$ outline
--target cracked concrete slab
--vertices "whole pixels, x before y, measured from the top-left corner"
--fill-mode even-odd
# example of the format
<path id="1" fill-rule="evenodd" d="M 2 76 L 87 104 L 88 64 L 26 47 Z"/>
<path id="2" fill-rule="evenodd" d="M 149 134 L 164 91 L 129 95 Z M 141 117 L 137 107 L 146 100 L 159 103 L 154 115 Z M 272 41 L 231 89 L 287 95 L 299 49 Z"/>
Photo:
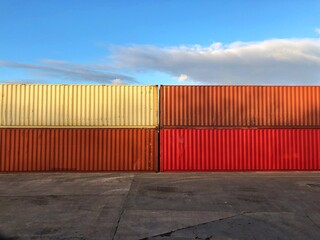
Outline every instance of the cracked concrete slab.
<path id="1" fill-rule="evenodd" d="M 90 174 L 32 174 L 0 175 L 0 235 L 3 239 L 17 237 L 20 239 L 41 238 L 50 239 L 111 239 L 116 226 L 116 223 L 128 192 L 133 178 L 133 174 L 124 175 L 122 174 Z"/>
<path id="2" fill-rule="evenodd" d="M 115 238 L 116 239 L 139 239 L 146 238 L 146 236 L 152 236 L 160 234 L 164 232 L 172 231 L 176 229 L 179 229 L 198 224 L 216 220 L 223 218 L 229 217 L 234 215 L 236 213 L 228 212 L 221 212 L 199 211 L 163 211 L 153 210 L 155 211 L 147 210 L 126 210 L 123 215 L 123 219 L 120 223 L 119 230 Z"/>
<path id="3" fill-rule="evenodd" d="M 125 193 L 125 194 L 129 191 L 131 182 L 135 174 L 103 173 L 56 173 L 52 174 L 44 173 L 29 173 L 27 174 L 0 174 L 0 178 L 1 182 L 0 187 L 0 195 L 13 196 L 30 196 L 34 195 L 38 196 L 57 195 L 96 195 L 94 194 L 116 196 Z"/>
<path id="4" fill-rule="evenodd" d="M 86 173 L 0 174 L 0 239 L 164 239 L 304 239 L 320 239 L 320 204 L 320 174 L 316 172 L 285 172 L 273 173 L 268 173 Z"/>
<path id="5" fill-rule="evenodd" d="M 177 230 L 164 233 L 147 238 L 145 239 L 298 239 L 320 239 L 320 232 L 317 226 L 310 224 L 305 216 L 293 213 L 284 213 L 258 212 L 256 213 L 248 213 L 236 215 L 235 216 L 217 220 Z"/>
<path id="6" fill-rule="evenodd" d="M 259 173 L 207 173 L 195 175 L 193 172 L 190 176 L 193 181 L 189 181 L 189 177 L 188 173 L 176 173 L 172 175 L 169 173 L 161 173 L 159 177 L 150 179 L 144 175 L 137 175 L 133 184 L 129 199 L 125 204 L 126 209 L 161 210 L 178 210 L 238 212 L 258 211 L 269 212 L 275 212 L 279 211 L 284 212 L 291 211 L 293 204 L 296 210 L 304 211 L 314 209 L 320 210 L 320 206 L 316 200 L 319 196 L 319 192 L 317 188 L 311 188 L 306 185 L 300 186 L 296 183 L 311 177 L 307 182 L 314 182 L 313 176 L 319 182 L 319 175 L 310 173 L 306 174 L 300 173 L 282 173 L 283 177 L 278 173 L 263 174 Z M 311 196 L 305 201 L 301 201 L 305 196 Z M 297 177 L 302 175 L 304 179 Z"/>

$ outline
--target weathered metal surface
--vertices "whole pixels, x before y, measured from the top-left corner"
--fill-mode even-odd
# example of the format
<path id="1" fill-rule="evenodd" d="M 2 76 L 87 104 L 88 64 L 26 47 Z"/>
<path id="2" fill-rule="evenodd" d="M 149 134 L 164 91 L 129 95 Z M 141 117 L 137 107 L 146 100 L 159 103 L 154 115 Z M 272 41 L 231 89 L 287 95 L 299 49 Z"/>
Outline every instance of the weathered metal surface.
<path id="1" fill-rule="evenodd" d="M 256 171 L 281 170 L 285 171 L 290 170 L 320 170 L 320 129 L 161 129 L 160 134 L 160 171 Z"/>
<path id="2" fill-rule="evenodd" d="M 28 172 L 41 171 L 157 171 L 158 153 L 158 133 L 156 129 L 34 129 L 0 129 L 0 172 L 19 172 L 24 171 Z"/>
<path id="3" fill-rule="evenodd" d="M 97 128 L 101 127 L 108 128 L 156 128 L 158 125 L 158 86 L 135 86 L 91 85 L 47 85 L 25 84 L 0 84 L 0 127 L 11 127 L 60 128 Z"/>
<path id="4" fill-rule="evenodd" d="M 320 128 L 320 86 L 161 86 L 160 91 L 160 126 L 163 127 L 263 127 L 280 127 L 282 128 L 303 127 Z"/>

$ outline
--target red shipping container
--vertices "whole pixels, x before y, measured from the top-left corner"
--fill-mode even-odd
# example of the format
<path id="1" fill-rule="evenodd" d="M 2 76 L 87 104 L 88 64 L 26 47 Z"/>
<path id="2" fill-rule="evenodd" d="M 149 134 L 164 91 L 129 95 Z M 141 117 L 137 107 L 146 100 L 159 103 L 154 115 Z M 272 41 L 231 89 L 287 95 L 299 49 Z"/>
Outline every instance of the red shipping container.
<path id="1" fill-rule="evenodd" d="M 279 170 L 283 171 L 292 170 L 320 170 L 320 129 L 161 129 L 160 134 L 160 171 L 258 171 Z"/>
<path id="2" fill-rule="evenodd" d="M 155 129 L 0 129 L 0 172 L 24 172 L 47 171 L 157 171 L 158 165 L 158 131 Z"/>

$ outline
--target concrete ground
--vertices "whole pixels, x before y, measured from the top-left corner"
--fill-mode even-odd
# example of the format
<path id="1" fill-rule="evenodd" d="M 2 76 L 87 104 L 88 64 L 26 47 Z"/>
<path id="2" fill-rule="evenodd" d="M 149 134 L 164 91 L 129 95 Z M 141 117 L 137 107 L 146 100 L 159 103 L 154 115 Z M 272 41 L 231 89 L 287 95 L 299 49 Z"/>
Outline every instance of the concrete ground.
<path id="1" fill-rule="evenodd" d="M 296 172 L 288 173 L 281 172 L 277 173 L 115 173 L 71 173 L 47 174 L 0 174 L 0 239 L 320 239 L 320 172 Z"/>

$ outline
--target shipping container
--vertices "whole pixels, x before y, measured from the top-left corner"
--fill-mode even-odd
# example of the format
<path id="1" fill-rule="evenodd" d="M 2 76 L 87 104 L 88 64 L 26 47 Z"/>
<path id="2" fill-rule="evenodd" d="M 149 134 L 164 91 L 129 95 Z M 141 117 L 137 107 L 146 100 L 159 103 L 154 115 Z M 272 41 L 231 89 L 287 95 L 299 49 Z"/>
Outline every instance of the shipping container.
<path id="1" fill-rule="evenodd" d="M 133 128 L 156 128 L 158 125 L 158 86 L 127 86 L 105 85 L 47 85 L 25 84 L 0 84 L 0 127 L 4 128 L 9 127 L 19 128 L 23 127 L 32 128 Z"/>
<path id="2" fill-rule="evenodd" d="M 155 129 L 45 129 L 47 128 L 39 129 L 34 128 L 28 129 L 14 129 L 0 129 L 0 172 L 23 172 L 46 171 L 157 171 L 158 151 L 158 131 Z"/>
<path id="3" fill-rule="evenodd" d="M 160 171 L 266 171 L 270 170 L 274 171 L 279 170 L 287 171 L 292 170 L 320 170 L 320 129 L 160 129 Z"/>
<path id="4" fill-rule="evenodd" d="M 160 126 L 165 128 L 196 127 L 267 127 L 292 128 L 320 128 L 320 86 L 160 86 Z"/>

